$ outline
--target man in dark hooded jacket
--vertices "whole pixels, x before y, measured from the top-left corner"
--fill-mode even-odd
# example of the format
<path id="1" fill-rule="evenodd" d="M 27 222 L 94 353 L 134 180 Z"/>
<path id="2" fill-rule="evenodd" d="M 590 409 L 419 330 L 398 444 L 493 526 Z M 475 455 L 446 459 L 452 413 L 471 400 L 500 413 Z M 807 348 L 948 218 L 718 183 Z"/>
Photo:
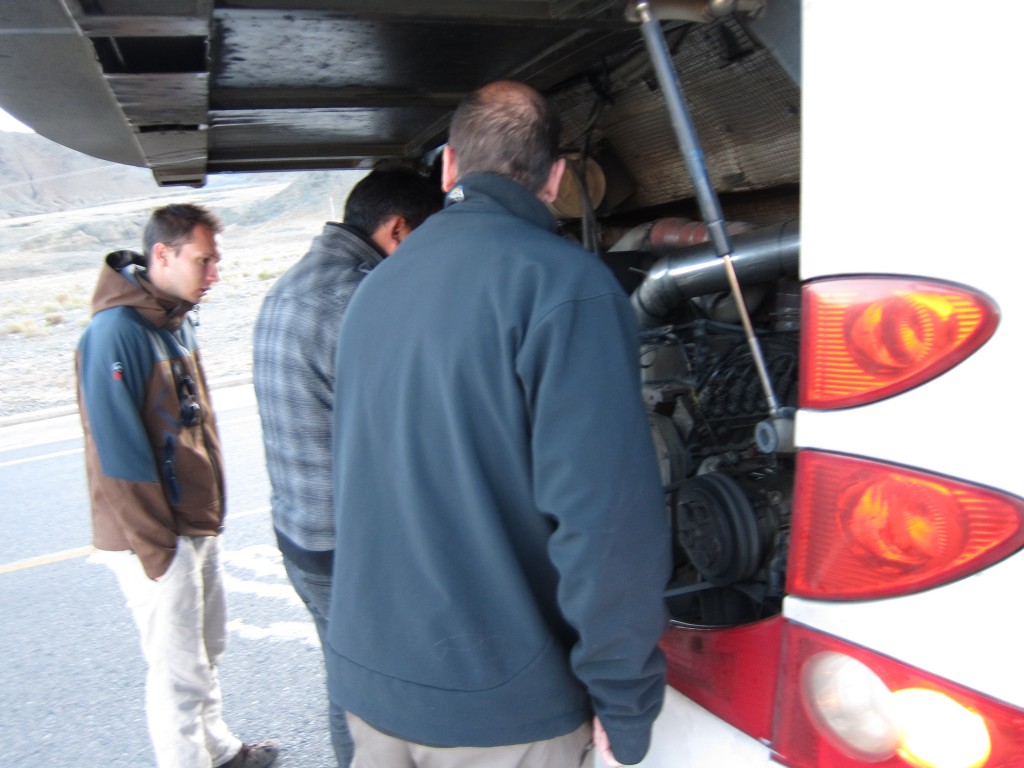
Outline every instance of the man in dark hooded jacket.
<path id="1" fill-rule="evenodd" d="M 275 761 L 279 746 L 274 739 L 246 745 L 232 734 L 221 715 L 222 699 L 217 670 L 226 640 L 226 614 L 219 539 L 225 512 L 224 472 L 219 438 L 190 313 L 218 278 L 220 221 L 202 207 L 178 203 L 154 210 L 144 232 L 144 255 L 122 250 L 108 255 L 93 298 L 93 317 L 78 343 L 77 362 L 79 408 L 83 424 L 96 556 L 115 572 L 138 627 L 147 664 L 146 714 L 159 768 L 265 768 Z"/>

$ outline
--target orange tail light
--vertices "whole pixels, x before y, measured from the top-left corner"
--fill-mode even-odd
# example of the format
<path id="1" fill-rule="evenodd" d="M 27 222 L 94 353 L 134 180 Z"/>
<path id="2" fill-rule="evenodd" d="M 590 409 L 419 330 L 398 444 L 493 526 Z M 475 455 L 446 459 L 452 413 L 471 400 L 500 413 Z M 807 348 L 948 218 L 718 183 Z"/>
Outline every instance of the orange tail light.
<path id="1" fill-rule="evenodd" d="M 1000 316 L 992 301 L 978 292 L 957 285 L 898 277 L 829 278 L 803 286 L 803 320 L 800 386 L 800 407 L 824 409 L 850 407 L 880 400 L 918 385 L 942 373 L 972 354 L 993 334 Z"/>
<path id="2" fill-rule="evenodd" d="M 981 570 L 1024 546 L 1024 500 L 973 485 L 873 461 L 814 451 L 802 451 L 798 457 L 787 590 L 790 594 L 820 599 L 862 599 L 888 597 L 922 590 Z"/>

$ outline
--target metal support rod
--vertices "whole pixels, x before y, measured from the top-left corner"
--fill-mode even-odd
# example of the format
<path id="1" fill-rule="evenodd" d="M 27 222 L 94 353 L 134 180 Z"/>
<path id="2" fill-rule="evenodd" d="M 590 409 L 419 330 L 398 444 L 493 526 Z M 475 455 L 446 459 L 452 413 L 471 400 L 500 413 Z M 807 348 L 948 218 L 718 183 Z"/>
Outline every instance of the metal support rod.
<path id="1" fill-rule="evenodd" d="M 684 162 L 692 178 L 698 203 L 717 255 L 722 258 L 732 294 L 739 310 L 746 337 L 765 395 L 770 413 L 773 417 L 778 415 L 779 408 L 760 345 L 755 335 L 731 258 L 732 247 L 718 199 L 710 180 L 704 156 L 689 113 L 682 95 L 682 86 L 673 68 L 670 54 L 659 23 L 652 12 L 650 0 L 637 0 L 634 7 L 641 22 L 641 30 L 664 97 L 674 131 L 682 152 Z"/>

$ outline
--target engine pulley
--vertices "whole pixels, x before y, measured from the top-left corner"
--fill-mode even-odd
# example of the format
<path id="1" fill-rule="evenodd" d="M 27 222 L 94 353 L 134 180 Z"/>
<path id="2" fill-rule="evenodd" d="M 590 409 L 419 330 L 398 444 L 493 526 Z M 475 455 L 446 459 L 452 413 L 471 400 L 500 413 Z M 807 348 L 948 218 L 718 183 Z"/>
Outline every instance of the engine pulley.
<path id="1" fill-rule="evenodd" d="M 707 581 L 717 586 L 726 586 L 747 580 L 756 573 L 764 555 L 764 546 L 753 507 L 738 483 L 727 475 L 711 472 L 686 481 L 677 492 L 674 520 L 675 538 L 695 567 Z"/>

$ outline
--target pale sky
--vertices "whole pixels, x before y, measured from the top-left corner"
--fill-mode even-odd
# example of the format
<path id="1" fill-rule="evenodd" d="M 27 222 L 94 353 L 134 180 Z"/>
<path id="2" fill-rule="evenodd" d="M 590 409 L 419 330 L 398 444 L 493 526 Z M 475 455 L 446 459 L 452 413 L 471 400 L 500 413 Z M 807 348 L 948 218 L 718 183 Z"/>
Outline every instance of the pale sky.
<path id="1" fill-rule="evenodd" d="M 32 130 L 2 110 L 0 110 L 0 131 L 17 132 L 30 132 Z"/>

